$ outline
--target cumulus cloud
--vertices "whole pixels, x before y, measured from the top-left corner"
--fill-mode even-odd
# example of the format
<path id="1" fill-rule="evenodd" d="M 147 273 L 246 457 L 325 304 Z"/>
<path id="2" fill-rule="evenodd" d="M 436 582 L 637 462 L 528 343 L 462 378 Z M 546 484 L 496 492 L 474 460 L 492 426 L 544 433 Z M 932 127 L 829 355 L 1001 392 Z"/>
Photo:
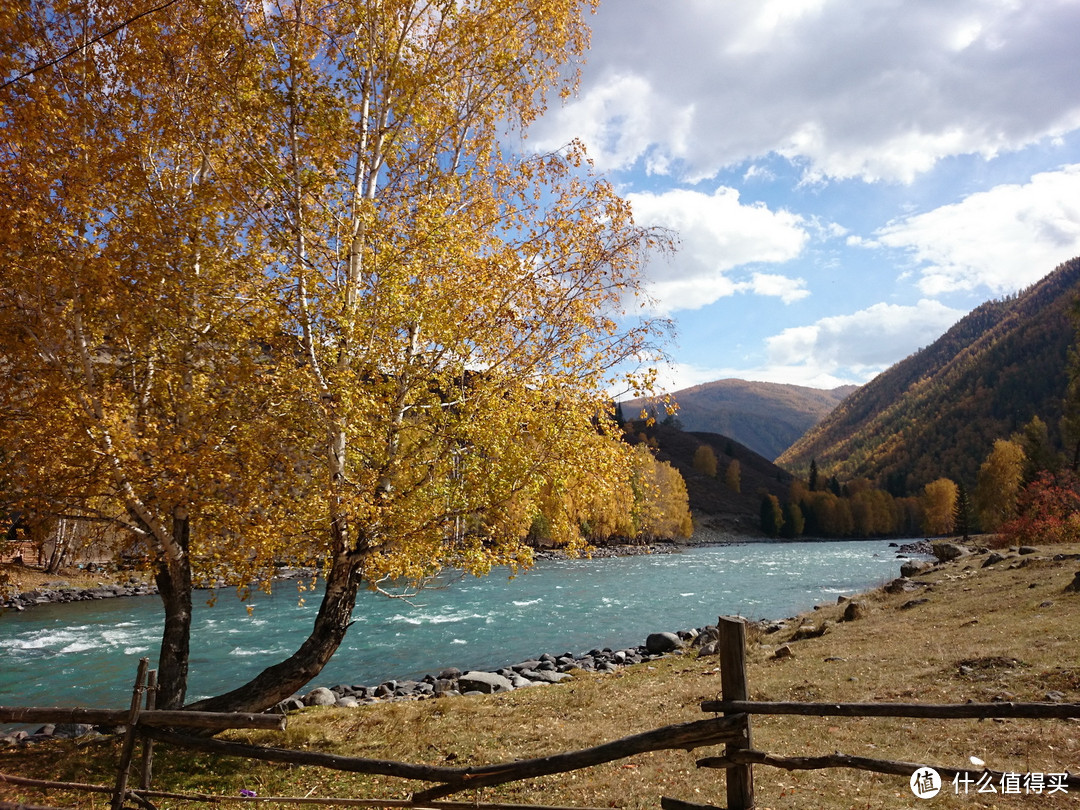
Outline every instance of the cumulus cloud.
<path id="1" fill-rule="evenodd" d="M 824 318 L 813 324 L 788 328 L 766 340 L 770 367 L 786 369 L 804 378 L 826 376 L 853 382 L 864 382 L 918 349 L 933 342 L 966 313 L 933 300 L 925 299 L 912 306 L 894 305 L 880 303 L 851 314 Z"/>
<path id="2" fill-rule="evenodd" d="M 763 264 L 779 264 L 798 257 L 810 237 L 806 223 L 801 217 L 784 210 L 774 211 L 761 204 L 743 204 L 736 189 L 721 187 L 711 194 L 685 189 L 677 189 L 658 194 L 646 192 L 627 195 L 639 224 L 667 228 L 677 233 L 680 241 L 679 251 L 672 257 L 656 259 L 647 268 L 649 291 L 662 311 L 699 308 L 739 292 L 777 297 L 787 304 L 810 295 L 802 279 L 752 269 L 745 278 L 731 272 L 737 268 Z"/>
<path id="3" fill-rule="evenodd" d="M 927 295 L 984 287 L 995 293 L 1012 292 L 1037 281 L 1062 262 L 1080 254 L 1080 163 L 1057 171 L 1035 174 L 1026 185 L 1003 185 L 968 196 L 963 201 L 895 221 L 877 232 L 871 246 L 881 244 L 910 251 L 920 270 L 919 288 Z"/>
<path id="4" fill-rule="evenodd" d="M 1080 61 L 1074 34 L 1080 27 L 1080 4 L 1055 0 L 904 0 L 861 0 L 857 4 L 830 0 L 694 0 L 660 5 L 650 0 L 621 0 L 600 5 L 579 98 L 546 117 L 533 132 L 538 148 L 549 148 L 581 135 L 602 169 L 639 167 L 693 181 L 714 176 L 719 169 L 773 153 L 804 164 L 808 178 L 835 177 L 909 181 L 945 156 L 964 154 L 994 156 L 1080 127 L 1080 96 L 1075 90 Z"/>

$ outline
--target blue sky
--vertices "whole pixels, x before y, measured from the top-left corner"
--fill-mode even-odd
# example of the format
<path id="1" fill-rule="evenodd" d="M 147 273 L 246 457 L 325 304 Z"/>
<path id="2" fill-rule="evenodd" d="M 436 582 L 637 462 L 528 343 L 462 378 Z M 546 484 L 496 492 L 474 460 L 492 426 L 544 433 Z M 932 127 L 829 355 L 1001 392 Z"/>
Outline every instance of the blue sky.
<path id="1" fill-rule="evenodd" d="M 530 146 L 547 150 L 579 137 L 600 170 L 632 201 L 637 222 L 678 230 L 681 249 L 673 256 L 656 258 L 645 269 L 658 313 L 672 317 L 678 331 L 661 378 L 667 391 L 728 377 L 824 387 L 863 382 L 934 340 L 979 303 L 1025 288 L 1080 252 L 1080 4 L 1074 0 L 604 0 L 592 20 L 593 37 L 577 96 L 551 110 L 530 132 Z"/>

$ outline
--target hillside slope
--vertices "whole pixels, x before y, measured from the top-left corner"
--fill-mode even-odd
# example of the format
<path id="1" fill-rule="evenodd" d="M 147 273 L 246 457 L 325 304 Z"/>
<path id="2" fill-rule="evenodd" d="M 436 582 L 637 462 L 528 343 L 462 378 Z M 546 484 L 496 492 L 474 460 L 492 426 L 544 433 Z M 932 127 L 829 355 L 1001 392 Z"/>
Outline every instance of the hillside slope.
<path id="1" fill-rule="evenodd" d="M 767 492 L 786 500 L 793 480 L 791 475 L 748 447 L 728 437 L 708 432 L 687 432 L 660 424 L 649 427 L 640 422 L 633 425 L 631 436 L 645 435 L 657 449 L 657 458 L 671 464 L 681 473 L 686 484 L 689 504 L 695 523 L 695 529 L 754 535 L 760 534 L 760 508 L 762 493 Z M 695 470 L 693 464 L 695 454 L 702 444 L 711 446 L 717 459 L 717 476 L 713 477 Z M 725 484 L 725 474 L 733 459 L 739 461 L 740 489 L 737 493 Z"/>
<path id="2" fill-rule="evenodd" d="M 783 454 L 776 462 L 798 474 L 805 474 L 813 458 L 821 471 L 844 480 L 866 476 L 898 495 L 914 492 L 931 480 L 944 475 L 973 487 L 978 468 L 997 438 L 1007 437 L 1037 415 L 1049 425 L 1052 440 L 1056 438 L 1067 381 L 1067 354 L 1075 336 L 1067 311 L 1080 290 L 1080 259 L 1072 259 L 1017 296 L 980 305 L 932 345 L 898 363 L 858 390 Z"/>
<path id="3" fill-rule="evenodd" d="M 767 459 L 775 459 L 808 430 L 821 421 L 849 394 L 857 389 L 853 385 L 829 390 L 799 386 L 731 379 L 724 379 L 681 390 L 671 395 L 679 407 L 677 417 L 682 429 L 691 432 L 708 432 L 730 437 Z M 643 408 L 656 411 L 646 400 L 634 400 L 623 405 L 626 415 L 633 418 Z"/>

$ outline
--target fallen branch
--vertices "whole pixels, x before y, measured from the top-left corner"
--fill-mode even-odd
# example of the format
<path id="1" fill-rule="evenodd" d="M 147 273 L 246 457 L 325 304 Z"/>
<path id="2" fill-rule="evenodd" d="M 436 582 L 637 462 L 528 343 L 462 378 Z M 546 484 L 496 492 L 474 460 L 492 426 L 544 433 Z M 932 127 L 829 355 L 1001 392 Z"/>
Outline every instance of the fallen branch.
<path id="1" fill-rule="evenodd" d="M 847 755 L 838 752 L 830 755 L 811 757 L 782 757 L 751 749 L 743 749 L 721 757 L 706 758 L 697 761 L 698 767 L 725 769 L 749 764 L 766 765 L 787 770 L 817 770 L 829 768 L 847 768 L 908 777 L 921 768 L 928 767 L 926 763 L 919 763 L 876 759 Z M 938 772 L 944 781 L 949 781 L 958 775 L 976 773 L 982 776 L 989 773 L 991 779 L 1000 781 L 1006 772 L 988 770 L 976 771 L 946 767 L 929 766 Z M 1070 788 L 1080 787 L 1080 776 L 1066 774 L 1062 784 Z"/>
<path id="2" fill-rule="evenodd" d="M 700 704 L 703 711 L 713 713 L 726 713 L 737 712 L 749 714 L 871 717 L 899 717 L 945 719 L 1029 718 L 1034 719 L 1055 719 L 1080 718 L 1080 704 L 1073 703 L 1065 704 L 1000 702 L 990 703 L 944 704 L 860 703 L 816 703 L 741 701 L 707 701 Z"/>

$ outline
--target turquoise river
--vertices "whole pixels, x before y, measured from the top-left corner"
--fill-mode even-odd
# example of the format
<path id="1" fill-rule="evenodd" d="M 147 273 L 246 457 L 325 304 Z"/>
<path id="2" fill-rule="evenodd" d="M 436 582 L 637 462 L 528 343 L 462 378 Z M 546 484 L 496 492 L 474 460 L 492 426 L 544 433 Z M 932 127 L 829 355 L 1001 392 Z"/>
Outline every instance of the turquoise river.
<path id="1" fill-rule="evenodd" d="M 313 685 L 376 684 L 392 678 L 417 678 L 445 667 L 494 669 L 545 653 L 580 653 L 596 647 L 624 648 L 641 644 L 649 632 L 686 629 L 714 623 L 718 615 L 738 614 L 751 619 L 780 618 L 877 586 L 900 572 L 896 551 L 883 541 L 754 543 L 692 548 L 681 553 L 598 559 L 546 560 L 513 579 L 499 569 L 483 579 L 465 578 L 404 602 L 366 592 L 361 595 L 345 643 Z M 37 607 L 0 614 L 0 705 L 33 706 L 60 705 L 117 708 L 127 705 L 139 657 L 155 663 L 162 611 L 157 597 L 133 597 Z M 271 595 L 256 593 L 246 605 L 230 590 L 220 592 L 214 606 L 206 604 L 211 592 L 196 593 L 189 699 L 233 688 L 292 652 L 306 635 L 318 606 L 317 594 L 308 593 L 302 606 L 295 582 L 281 582 Z"/>

